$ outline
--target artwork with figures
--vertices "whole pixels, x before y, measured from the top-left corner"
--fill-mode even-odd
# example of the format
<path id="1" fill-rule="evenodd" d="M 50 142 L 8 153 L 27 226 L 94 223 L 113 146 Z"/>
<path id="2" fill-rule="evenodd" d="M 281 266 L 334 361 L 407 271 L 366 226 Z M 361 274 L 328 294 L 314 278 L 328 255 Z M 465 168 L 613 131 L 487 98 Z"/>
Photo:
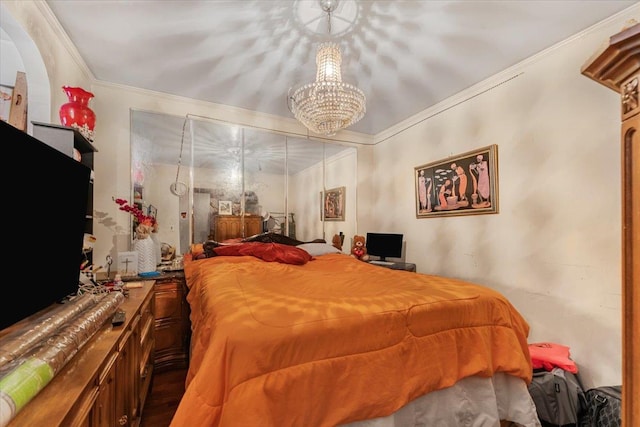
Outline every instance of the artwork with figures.
<path id="1" fill-rule="evenodd" d="M 345 202 L 345 187 L 338 187 L 330 190 L 326 190 L 322 198 L 322 218 L 326 221 L 345 221 L 345 210 L 344 206 Z"/>
<path id="2" fill-rule="evenodd" d="M 439 216 L 498 213 L 497 174 L 497 145 L 490 146 L 468 152 L 442 160 L 415 167 L 416 216 L 420 218 Z"/>

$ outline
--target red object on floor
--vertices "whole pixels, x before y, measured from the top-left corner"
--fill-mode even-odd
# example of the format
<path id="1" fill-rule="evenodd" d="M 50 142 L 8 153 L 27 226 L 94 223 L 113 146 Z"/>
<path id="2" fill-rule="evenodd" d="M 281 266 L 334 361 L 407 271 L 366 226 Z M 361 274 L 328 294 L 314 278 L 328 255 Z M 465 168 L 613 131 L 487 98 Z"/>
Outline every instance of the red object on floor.
<path id="1" fill-rule="evenodd" d="M 569 347 L 560 344 L 548 342 L 543 342 L 539 343 L 532 343 L 528 345 L 532 363 L 534 369 L 544 369 L 550 372 L 553 368 L 558 367 L 574 374 L 578 372 L 578 368 L 575 362 L 570 357 L 570 351 Z"/>

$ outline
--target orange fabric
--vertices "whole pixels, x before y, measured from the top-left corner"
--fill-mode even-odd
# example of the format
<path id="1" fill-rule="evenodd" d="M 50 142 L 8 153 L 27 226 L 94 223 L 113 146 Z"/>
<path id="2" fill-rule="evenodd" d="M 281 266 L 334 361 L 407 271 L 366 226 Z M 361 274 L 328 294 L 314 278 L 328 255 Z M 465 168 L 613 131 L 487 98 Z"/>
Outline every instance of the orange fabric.
<path id="1" fill-rule="evenodd" d="M 544 369 L 550 372 L 554 367 L 559 367 L 575 374 L 578 373 L 578 368 L 575 362 L 570 357 L 570 348 L 560 344 L 547 342 L 529 344 L 530 357 L 531 357 L 533 369 Z"/>
<path id="2" fill-rule="evenodd" d="M 474 375 L 488 377 L 500 371 L 531 381 L 532 372 L 527 343 L 528 325 L 506 298 L 491 289 L 459 280 L 388 269 L 364 263 L 344 254 L 327 254 L 315 258 L 304 265 L 271 263 L 249 256 L 211 258 L 185 262 L 192 326 L 192 352 L 185 394 L 171 423 L 171 427 L 212 426 L 327 426 L 388 415 L 420 395 L 452 385 L 459 379 Z"/>

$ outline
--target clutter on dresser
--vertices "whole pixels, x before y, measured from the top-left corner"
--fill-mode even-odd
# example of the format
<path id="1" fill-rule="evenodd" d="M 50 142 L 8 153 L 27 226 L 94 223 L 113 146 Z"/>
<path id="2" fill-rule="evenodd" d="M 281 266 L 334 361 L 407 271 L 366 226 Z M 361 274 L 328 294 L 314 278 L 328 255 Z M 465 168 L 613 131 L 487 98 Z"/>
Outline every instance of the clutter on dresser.
<path id="1" fill-rule="evenodd" d="M 114 198 L 115 203 L 119 205 L 119 210 L 129 213 L 134 217 L 135 237 L 133 246 L 134 250 L 137 254 L 137 274 L 148 273 L 155 272 L 160 260 L 156 259 L 160 251 L 151 237 L 152 233 L 158 229 L 158 224 L 154 215 L 146 214 L 136 205 L 131 205 L 124 199 L 118 198 Z"/>
<path id="2" fill-rule="evenodd" d="M 124 295 L 118 291 L 113 293 L 85 294 L 38 317 L 24 326 L 0 339 L 0 393 L 3 397 L 0 413 L 0 426 L 5 426 L 14 418 L 19 411 L 37 395 L 76 354 L 116 311 L 118 307 L 124 300 Z"/>

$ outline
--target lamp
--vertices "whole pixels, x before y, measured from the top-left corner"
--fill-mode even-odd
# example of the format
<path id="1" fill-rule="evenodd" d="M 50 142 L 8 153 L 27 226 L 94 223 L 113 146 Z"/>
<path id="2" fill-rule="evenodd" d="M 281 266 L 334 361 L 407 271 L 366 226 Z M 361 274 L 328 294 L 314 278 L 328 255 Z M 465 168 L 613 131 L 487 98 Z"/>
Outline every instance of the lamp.
<path id="1" fill-rule="evenodd" d="M 316 61 L 317 69 L 315 82 L 306 84 L 298 88 L 289 96 L 290 104 L 290 109 L 296 118 L 310 130 L 315 133 L 330 136 L 343 129 L 359 121 L 364 115 L 366 111 L 366 97 L 360 89 L 350 84 L 342 82 L 341 71 L 342 56 L 339 44 L 332 42 L 320 43 L 317 50 Z M 319 0 L 323 11 L 327 13 L 329 33 L 331 33 L 331 14 L 339 3 L 335 0 Z"/>

